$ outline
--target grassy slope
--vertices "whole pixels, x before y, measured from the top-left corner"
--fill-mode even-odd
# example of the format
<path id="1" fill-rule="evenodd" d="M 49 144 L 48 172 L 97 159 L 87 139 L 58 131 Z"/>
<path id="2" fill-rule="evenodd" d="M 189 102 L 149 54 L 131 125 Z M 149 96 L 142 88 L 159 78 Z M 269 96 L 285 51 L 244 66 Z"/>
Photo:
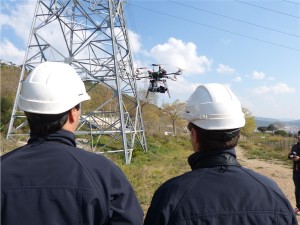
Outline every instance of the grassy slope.
<path id="1" fill-rule="evenodd" d="M 148 147 L 148 151 L 146 152 L 137 151 L 130 165 L 125 165 L 123 157 L 119 155 L 112 156 L 108 155 L 115 162 L 119 165 L 126 175 L 134 188 L 144 211 L 146 212 L 150 204 L 152 196 L 157 188 L 165 181 L 173 177 L 184 173 L 190 170 L 190 168 L 187 162 L 187 157 L 192 153 L 191 146 L 187 137 L 172 137 L 168 136 L 162 137 L 151 137 L 147 137 Z"/>
<path id="2" fill-rule="evenodd" d="M 21 70 L 20 68 L 13 67 L 9 66 L 1 65 L 0 71 L 1 85 L 1 96 L 5 96 L 10 98 L 14 98 L 15 97 L 18 84 L 20 76 Z"/>

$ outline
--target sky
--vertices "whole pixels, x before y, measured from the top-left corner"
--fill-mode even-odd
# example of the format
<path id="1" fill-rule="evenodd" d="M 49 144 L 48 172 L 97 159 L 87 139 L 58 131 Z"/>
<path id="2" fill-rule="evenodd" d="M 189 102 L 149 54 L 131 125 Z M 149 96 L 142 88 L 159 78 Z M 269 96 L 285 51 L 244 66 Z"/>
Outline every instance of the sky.
<path id="1" fill-rule="evenodd" d="M 183 71 L 182 75 L 177 77 L 177 81 L 168 80 L 167 82 L 171 97 L 166 94 L 159 94 L 159 104 L 166 103 L 172 103 L 176 100 L 186 101 L 198 85 L 205 83 L 220 83 L 228 85 L 237 96 L 243 107 L 248 109 L 253 116 L 270 118 L 295 120 L 300 119 L 300 0 L 253 1 L 247 0 L 161 0 L 157 1 L 133 0 L 127 0 L 124 6 L 126 23 L 129 32 L 130 44 L 135 67 L 148 67 L 152 70 L 151 63 L 160 64 L 169 72 L 175 72 L 179 66 Z M 19 64 L 23 62 L 36 2 L 35 0 L 2 0 L 0 16 L 1 34 L 1 59 Z M 148 84 L 146 80 L 140 80 L 137 86 L 147 88 Z"/>

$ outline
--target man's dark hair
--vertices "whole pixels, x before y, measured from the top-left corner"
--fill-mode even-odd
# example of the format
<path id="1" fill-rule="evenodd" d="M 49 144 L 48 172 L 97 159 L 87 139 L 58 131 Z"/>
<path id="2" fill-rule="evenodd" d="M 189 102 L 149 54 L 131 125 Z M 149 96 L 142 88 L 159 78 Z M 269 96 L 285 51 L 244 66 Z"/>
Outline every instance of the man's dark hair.
<path id="1" fill-rule="evenodd" d="M 201 128 L 197 126 L 192 123 L 188 123 L 188 127 L 190 131 L 193 127 L 197 132 L 199 143 L 201 150 L 205 151 L 209 151 L 224 150 L 233 148 L 237 145 L 240 135 L 240 129 L 219 130 L 206 130 Z"/>
<path id="2" fill-rule="evenodd" d="M 58 114 L 39 114 L 27 112 L 25 112 L 29 125 L 30 129 L 30 136 L 33 137 L 45 137 L 52 133 L 57 131 L 61 129 L 67 121 L 69 110 L 68 111 Z M 74 107 L 78 110 L 79 110 L 80 106 L 80 104 L 79 104 Z"/>

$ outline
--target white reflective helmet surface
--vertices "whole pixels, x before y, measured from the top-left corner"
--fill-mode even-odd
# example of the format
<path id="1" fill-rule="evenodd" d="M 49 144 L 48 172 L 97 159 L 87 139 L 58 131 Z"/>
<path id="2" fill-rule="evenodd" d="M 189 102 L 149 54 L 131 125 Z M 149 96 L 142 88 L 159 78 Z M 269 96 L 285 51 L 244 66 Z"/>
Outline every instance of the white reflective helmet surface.
<path id="1" fill-rule="evenodd" d="M 245 126 L 245 118 L 241 105 L 239 101 L 235 95 L 226 85 L 215 83 L 211 83 L 198 86 L 197 88 L 188 100 L 185 111 L 182 115 L 182 118 L 185 119 L 199 127 L 208 130 L 222 130 L 239 128 Z"/>
<path id="2" fill-rule="evenodd" d="M 58 62 L 44 62 L 37 66 L 29 75 L 23 83 L 22 86 L 18 104 L 19 108 L 27 112 L 42 114 L 58 114 L 66 111 L 83 101 L 91 99 L 87 93 L 83 82 L 73 67 L 67 64 Z"/>

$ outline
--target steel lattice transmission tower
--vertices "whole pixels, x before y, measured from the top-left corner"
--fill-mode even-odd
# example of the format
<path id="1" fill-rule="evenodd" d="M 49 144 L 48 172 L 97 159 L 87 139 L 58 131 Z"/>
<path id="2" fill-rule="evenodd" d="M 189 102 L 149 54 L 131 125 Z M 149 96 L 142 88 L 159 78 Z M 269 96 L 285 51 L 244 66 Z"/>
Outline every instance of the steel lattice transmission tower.
<path id="1" fill-rule="evenodd" d="M 122 0 L 38 0 L 37 3 L 25 57 L 7 136 L 9 139 L 29 134 L 28 124 L 24 115 L 17 107 L 21 87 L 27 73 L 43 61 L 50 61 L 65 62 L 74 67 L 85 84 L 92 100 L 83 104 L 83 113 L 76 135 L 84 138 L 76 138 L 85 141 L 92 150 L 103 153 L 108 152 L 123 152 L 127 164 L 131 162 L 133 148 L 138 143 L 145 152 L 147 147 L 136 83 L 131 53 Z M 85 111 L 85 104 L 93 108 L 90 112 Z"/>

